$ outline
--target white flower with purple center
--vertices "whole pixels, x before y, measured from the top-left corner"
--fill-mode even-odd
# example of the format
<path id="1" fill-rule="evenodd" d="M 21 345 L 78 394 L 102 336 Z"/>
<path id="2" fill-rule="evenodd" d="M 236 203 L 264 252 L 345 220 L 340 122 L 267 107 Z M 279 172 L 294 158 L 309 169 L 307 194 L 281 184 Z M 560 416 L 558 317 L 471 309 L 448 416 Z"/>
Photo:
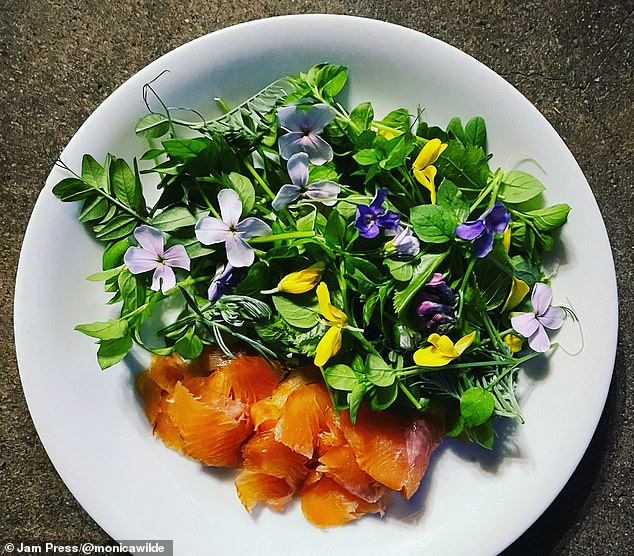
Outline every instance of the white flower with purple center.
<path id="1" fill-rule="evenodd" d="M 413 256 L 417 255 L 420 251 L 420 244 L 418 238 L 413 233 L 411 228 L 407 227 L 403 227 L 399 225 L 396 230 L 385 229 L 385 236 L 394 237 L 386 246 L 388 250 L 393 249 L 400 255 Z"/>
<path id="2" fill-rule="evenodd" d="M 134 230 L 134 236 L 140 247 L 129 247 L 124 255 L 124 264 L 132 274 L 140 274 L 154 270 L 151 287 L 152 290 L 166 292 L 176 286 L 176 278 L 173 268 L 179 268 L 190 271 L 190 260 L 183 245 L 177 244 L 166 250 L 164 246 L 164 237 L 161 231 L 151 226 L 142 225 Z"/>
<path id="3" fill-rule="evenodd" d="M 222 189 L 218 195 L 218 200 L 221 218 L 211 217 L 202 217 L 195 226 L 195 233 L 198 240 L 205 245 L 224 243 L 229 264 L 234 267 L 249 267 L 254 261 L 255 255 L 251 246 L 245 240 L 257 236 L 271 235 L 271 229 L 266 223 L 256 217 L 250 217 L 240 220 L 242 212 L 242 204 L 238 195 L 233 189 Z"/>
<path id="4" fill-rule="evenodd" d="M 333 156 L 333 151 L 331 147 L 320 135 L 324 129 L 335 117 L 334 109 L 325 103 L 318 103 L 307 109 L 292 105 L 280 108 L 277 112 L 278 123 L 281 128 L 288 132 L 279 138 L 278 143 L 281 156 L 287 161 L 295 154 L 302 152 L 307 153 L 312 163 L 316 165 L 321 165 L 332 160 Z"/>
<path id="5" fill-rule="evenodd" d="M 565 312 L 561 307 L 551 306 L 552 298 L 552 291 L 550 287 L 544 283 L 538 282 L 534 286 L 531 298 L 531 303 L 533 308 L 533 312 L 517 314 L 511 318 L 511 324 L 516 331 L 526 338 L 531 349 L 537 352 L 546 352 L 550 347 L 550 341 L 546 329 L 556 330 L 562 326 L 565 316 Z"/>
<path id="6" fill-rule="evenodd" d="M 292 183 L 288 184 L 282 186 L 271 203 L 274 210 L 279 210 L 303 196 L 322 203 L 327 206 L 331 206 L 335 204 L 340 190 L 340 186 L 332 181 L 323 180 L 312 183 L 307 186 L 309 178 L 309 167 L 308 169 L 309 155 L 303 152 L 292 155 L 288 161 L 287 170 Z"/>

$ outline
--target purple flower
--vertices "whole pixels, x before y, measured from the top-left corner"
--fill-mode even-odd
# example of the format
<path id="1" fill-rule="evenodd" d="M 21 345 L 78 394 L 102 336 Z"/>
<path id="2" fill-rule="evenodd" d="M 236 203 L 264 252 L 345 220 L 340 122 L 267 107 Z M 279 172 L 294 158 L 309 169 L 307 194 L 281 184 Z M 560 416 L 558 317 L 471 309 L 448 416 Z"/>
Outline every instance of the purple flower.
<path id="1" fill-rule="evenodd" d="M 224 295 L 230 293 L 231 289 L 237 285 L 243 278 L 245 274 L 245 269 L 241 268 L 234 268 L 229 262 L 226 266 L 221 264 L 218 265 L 215 275 L 208 289 L 208 298 L 210 302 L 214 302 Z"/>
<path id="2" fill-rule="evenodd" d="M 196 238 L 202 243 L 208 245 L 224 242 L 229 264 L 235 267 L 248 267 L 253 263 L 255 256 L 252 248 L 245 240 L 249 238 L 271 234 L 271 228 L 263 221 L 254 217 L 248 217 L 241 221 L 242 204 L 237 193 L 230 189 L 224 189 L 219 192 L 218 196 L 221 218 L 209 217 L 204 217 L 199 220 L 195 227 Z"/>
<path id="3" fill-rule="evenodd" d="M 388 190 L 384 188 L 380 188 L 369 206 L 358 204 L 356 208 L 356 214 L 355 227 L 363 238 L 375 238 L 379 233 L 379 228 L 384 228 L 391 231 L 397 231 L 400 219 L 399 215 L 392 211 L 384 209 L 382 206 L 388 194 Z"/>
<path id="4" fill-rule="evenodd" d="M 417 306 L 416 311 L 418 315 L 423 318 L 426 328 L 442 332 L 447 330 L 455 320 L 454 310 L 458 300 L 458 296 L 443 280 L 442 274 L 438 273 L 434 273 L 430 281 L 427 282 L 417 297 Z"/>
<path id="5" fill-rule="evenodd" d="M 388 249 L 393 248 L 399 255 L 416 256 L 420 251 L 420 243 L 409 227 L 403 227 L 399 225 L 396 230 L 386 230 L 385 235 L 393 238 L 389 243 Z"/>
<path id="6" fill-rule="evenodd" d="M 473 241 L 473 252 L 477 258 L 483 258 L 491 252 L 495 233 L 503 233 L 507 226 L 510 220 L 510 214 L 504 205 L 497 201 L 493 206 L 482 214 L 477 220 L 471 221 L 467 221 L 457 226 L 455 230 L 457 236 L 464 240 Z"/>
<path id="7" fill-rule="evenodd" d="M 293 105 L 280 108 L 277 112 L 278 124 L 289 133 L 279 137 L 278 144 L 282 158 L 289 160 L 292 155 L 301 152 L 307 153 L 312 163 L 316 165 L 321 165 L 333 159 L 333 151 L 331 147 L 320 135 L 324 128 L 334 119 L 335 115 L 333 108 L 326 104 L 320 103 L 305 109 Z"/>
<path id="8" fill-rule="evenodd" d="M 303 195 L 311 199 L 322 202 L 324 205 L 331 206 L 335 204 L 338 195 L 340 191 L 340 186 L 332 181 L 320 181 L 312 183 L 303 192 L 307 185 L 309 177 L 309 168 L 308 170 L 309 154 L 301 152 L 293 155 L 289 158 L 287 168 L 292 184 L 287 184 L 282 186 L 273 200 L 272 204 L 273 210 L 280 210 Z"/>
<path id="9" fill-rule="evenodd" d="M 133 274 L 139 274 L 154 270 L 151 287 L 152 290 L 157 291 L 161 290 L 165 293 L 176 285 L 176 278 L 173 268 L 180 268 L 189 271 L 190 267 L 190 260 L 183 245 L 177 244 L 165 250 L 164 245 L 164 237 L 160 230 L 146 225 L 142 225 L 134 230 L 134 236 L 141 247 L 129 247 L 125 253 L 124 258 L 125 267 Z"/>
<path id="10" fill-rule="evenodd" d="M 531 303 L 533 308 L 533 312 L 527 313 L 523 313 L 516 315 L 511 318 L 511 324 L 515 330 L 523 336 L 527 338 L 530 348 L 538 352 L 546 352 L 550 347 L 550 341 L 545 329 L 558 329 L 562 326 L 565 314 L 561 307 L 551 307 L 552 291 L 550 287 L 544 283 L 538 282 L 534 286 L 531 298 Z"/>

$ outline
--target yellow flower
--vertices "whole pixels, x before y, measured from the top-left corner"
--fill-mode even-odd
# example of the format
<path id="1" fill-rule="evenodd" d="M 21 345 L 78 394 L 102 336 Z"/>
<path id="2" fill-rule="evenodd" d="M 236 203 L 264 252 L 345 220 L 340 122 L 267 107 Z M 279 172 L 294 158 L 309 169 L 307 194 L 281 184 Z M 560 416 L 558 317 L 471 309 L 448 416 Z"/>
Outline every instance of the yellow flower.
<path id="1" fill-rule="evenodd" d="M 383 136 L 384 137 L 388 140 L 390 140 L 397 136 L 398 135 L 391 130 L 385 129 L 378 129 L 378 134 Z"/>
<path id="2" fill-rule="evenodd" d="M 507 226 L 504 231 L 502 240 L 503 242 L 503 246 L 507 254 L 509 252 L 511 241 L 511 230 L 510 226 Z"/>
<path id="3" fill-rule="evenodd" d="M 513 277 L 511 288 L 506 300 L 502 308 L 502 312 L 509 310 L 511 310 L 521 303 L 521 302 L 530 290 L 530 288 L 527 283 L 520 279 Z"/>
<path id="4" fill-rule="evenodd" d="M 503 340 L 509 347 L 512 354 L 516 353 L 522 350 L 523 343 L 523 339 L 516 335 L 511 333 L 504 336 Z"/>
<path id="5" fill-rule="evenodd" d="M 448 145 L 441 142 L 440 139 L 434 138 L 427 142 L 423 147 L 417 157 L 412 166 L 414 176 L 424 187 L 430 191 L 431 203 L 436 204 L 436 190 L 434 181 L 437 171 L 433 164 Z"/>
<path id="6" fill-rule="evenodd" d="M 322 282 L 317 286 L 316 290 L 318 301 L 318 309 L 320 314 L 326 319 L 326 323 L 329 328 L 318 344 L 316 350 L 314 361 L 315 365 L 321 367 L 341 349 L 342 342 L 341 338 L 342 334 L 342 330 L 347 324 L 347 317 L 345 313 L 331 304 L 330 295 L 326 283 Z"/>
<path id="7" fill-rule="evenodd" d="M 291 273 L 282 278 L 277 286 L 277 290 L 285 293 L 298 294 L 305 293 L 313 289 L 319 282 L 326 266 L 324 262 L 318 262 L 305 269 Z"/>
<path id="8" fill-rule="evenodd" d="M 459 356 L 470 346 L 476 335 L 475 331 L 463 337 L 454 344 L 451 339 L 447 336 L 434 333 L 429 336 L 428 340 L 432 345 L 428 347 L 417 350 L 414 354 L 414 361 L 418 366 L 437 367 L 444 366 Z"/>

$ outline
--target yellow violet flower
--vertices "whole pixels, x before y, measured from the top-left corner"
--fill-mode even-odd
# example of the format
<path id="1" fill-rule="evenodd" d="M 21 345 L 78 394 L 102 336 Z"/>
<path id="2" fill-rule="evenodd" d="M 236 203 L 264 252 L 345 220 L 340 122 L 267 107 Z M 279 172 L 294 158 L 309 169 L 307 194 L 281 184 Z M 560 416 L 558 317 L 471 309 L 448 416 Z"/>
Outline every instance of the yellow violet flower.
<path id="1" fill-rule="evenodd" d="M 431 203 L 436 204 L 436 190 L 434 182 L 437 170 L 433 165 L 436 161 L 442 152 L 446 149 L 448 145 L 441 142 L 440 139 L 434 138 L 427 142 L 423 147 L 414 162 L 412 166 L 414 176 L 424 187 L 430 191 Z"/>
<path id="2" fill-rule="evenodd" d="M 530 288 L 527 283 L 520 279 L 513 277 L 511 288 L 506 300 L 502 308 L 502 312 L 509 310 L 511 310 L 521 303 L 521 302 L 530 290 Z"/>
<path id="3" fill-rule="evenodd" d="M 417 350 L 414 354 L 414 361 L 418 366 L 437 367 L 444 366 L 459 356 L 470 346 L 474 339 L 476 334 L 474 331 L 458 340 L 455 344 L 448 336 L 433 333 L 428 338 L 428 342 L 432 344 L 431 346 Z"/>
<path id="4" fill-rule="evenodd" d="M 319 282 L 326 266 L 324 262 L 318 262 L 305 269 L 291 273 L 282 278 L 277 286 L 277 290 L 285 293 L 298 294 L 305 293 L 313 289 Z"/>
<path id="5" fill-rule="evenodd" d="M 522 350 L 523 344 L 523 339 L 516 335 L 511 333 L 504 336 L 503 340 L 509 347 L 512 354 L 517 353 Z"/>
<path id="6" fill-rule="evenodd" d="M 506 253 L 508 253 L 510 248 L 511 240 L 511 230 L 510 226 L 507 226 L 504 231 L 503 234 L 502 240 L 504 249 L 505 249 Z"/>
<path id="7" fill-rule="evenodd" d="M 346 327 L 347 323 L 347 317 L 345 313 L 333 305 L 332 305 L 328 288 L 325 282 L 321 282 L 317 287 L 316 291 L 318 300 L 318 309 L 320 314 L 326 319 L 326 323 L 329 328 L 318 344 L 316 350 L 314 361 L 315 365 L 321 367 L 341 349 L 342 341 L 342 328 Z"/>

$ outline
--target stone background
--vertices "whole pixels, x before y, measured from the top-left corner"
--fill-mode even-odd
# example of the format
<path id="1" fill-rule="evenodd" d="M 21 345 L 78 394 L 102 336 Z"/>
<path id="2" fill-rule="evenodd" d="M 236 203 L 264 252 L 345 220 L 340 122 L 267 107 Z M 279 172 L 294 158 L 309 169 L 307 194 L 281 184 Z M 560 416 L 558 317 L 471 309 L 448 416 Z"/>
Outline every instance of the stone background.
<path id="1" fill-rule="evenodd" d="M 632 400 L 633 334 L 632 303 L 634 179 L 634 90 L 633 85 L 634 3 L 573 0 L 514 1 L 506 0 L 433 2 L 419 1 L 270 0 L 245 2 L 222 0 L 0 0 L 0 236 L 1 240 L 0 275 L 0 409 L 2 413 L 0 432 L 0 540 L 106 542 L 108 537 L 81 508 L 59 478 L 39 442 L 21 390 L 15 356 L 12 329 L 13 286 L 20 247 L 30 213 L 53 162 L 51 154 L 59 152 L 90 113 L 122 82 L 160 55 L 193 38 L 239 22 L 269 16 L 306 12 L 339 13 L 382 19 L 422 31 L 443 40 L 476 57 L 511 82 L 546 116 L 574 153 L 595 194 L 612 242 L 620 295 L 620 339 L 613 382 L 604 414 L 591 444 L 576 472 L 550 508 L 505 554 L 541 554 L 576 555 L 633 554 L 633 405 Z"/>

